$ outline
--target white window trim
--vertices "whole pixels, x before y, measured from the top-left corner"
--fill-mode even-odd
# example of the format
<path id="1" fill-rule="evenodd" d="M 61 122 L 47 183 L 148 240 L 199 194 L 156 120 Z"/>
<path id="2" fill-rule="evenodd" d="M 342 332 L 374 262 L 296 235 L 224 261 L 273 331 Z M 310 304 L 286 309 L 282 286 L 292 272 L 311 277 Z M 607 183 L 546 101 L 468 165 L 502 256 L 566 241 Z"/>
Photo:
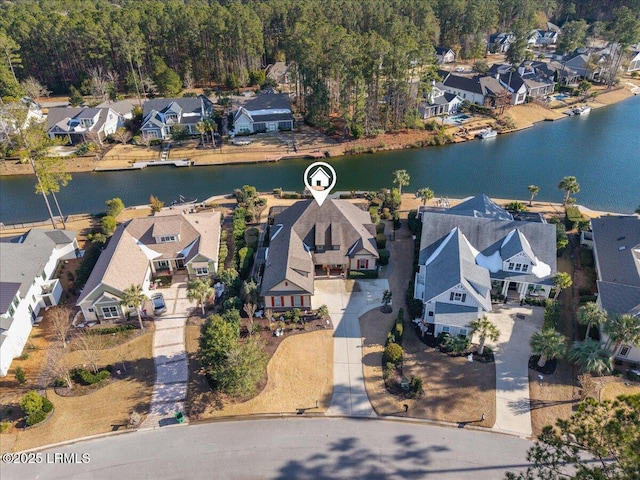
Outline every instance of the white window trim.
<path id="1" fill-rule="evenodd" d="M 209 275 L 209 267 L 207 266 L 203 267 L 194 267 L 194 271 L 197 277 L 198 276 L 204 276 Z"/>
<path id="2" fill-rule="evenodd" d="M 103 306 L 101 307 L 102 313 L 104 318 L 119 318 L 120 316 L 120 311 L 119 313 L 117 307 L 113 306 Z M 115 315 L 114 316 L 113 311 L 115 311 Z"/>

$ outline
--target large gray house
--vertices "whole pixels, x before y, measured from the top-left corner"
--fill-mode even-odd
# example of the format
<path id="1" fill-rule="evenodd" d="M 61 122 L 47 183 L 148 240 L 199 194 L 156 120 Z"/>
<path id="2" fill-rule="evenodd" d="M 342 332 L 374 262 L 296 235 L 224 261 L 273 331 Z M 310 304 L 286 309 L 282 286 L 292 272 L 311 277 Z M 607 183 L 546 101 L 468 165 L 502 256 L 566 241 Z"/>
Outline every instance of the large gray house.
<path id="1" fill-rule="evenodd" d="M 421 216 L 423 224 L 419 257 L 419 270 L 415 277 L 414 297 L 422 301 L 424 306 L 422 318 L 416 321 L 426 334 L 435 335 L 445 332 L 453 336 L 470 334 L 468 324 L 491 310 L 491 295 L 502 295 L 513 301 L 520 301 L 529 295 L 538 298 L 548 298 L 556 271 L 556 235 L 555 226 L 544 222 L 519 221 L 485 195 L 479 195 L 451 208 L 423 209 Z"/>

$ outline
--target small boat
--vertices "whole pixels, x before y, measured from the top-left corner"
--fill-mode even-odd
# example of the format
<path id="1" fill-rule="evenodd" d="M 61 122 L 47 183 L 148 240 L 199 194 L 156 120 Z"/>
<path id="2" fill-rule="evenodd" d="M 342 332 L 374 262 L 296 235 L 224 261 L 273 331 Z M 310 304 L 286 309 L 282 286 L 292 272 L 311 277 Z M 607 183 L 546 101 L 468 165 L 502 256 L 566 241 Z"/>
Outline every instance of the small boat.
<path id="1" fill-rule="evenodd" d="M 187 205 L 195 204 L 197 202 L 197 198 L 187 198 L 180 194 L 178 199 L 171 202 L 170 206 L 174 206 Z"/>
<path id="2" fill-rule="evenodd" d="M 573 108 L 572 111 L 574 115 L 582 115 L 587 114 L 591 111 L 591 107 L 584 105 L 585 106 L 577 107 Z"/>
<path id="3" fill-rule="evenodd" d="M 489 129 L 485 129 L 481 131 L 477 134 L 477 137 L 484 139 L 492 138 L 497 136 L 497 131 L 494 130 L 490 128 Z"/>

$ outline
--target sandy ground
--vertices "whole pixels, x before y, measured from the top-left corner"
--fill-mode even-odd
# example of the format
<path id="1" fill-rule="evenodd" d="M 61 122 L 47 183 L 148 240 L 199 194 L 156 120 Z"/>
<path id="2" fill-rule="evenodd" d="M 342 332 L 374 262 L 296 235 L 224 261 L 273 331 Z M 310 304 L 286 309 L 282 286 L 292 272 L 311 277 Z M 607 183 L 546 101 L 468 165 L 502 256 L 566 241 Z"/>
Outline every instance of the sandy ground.
<path id="1" fill-rule="evenodd" d="M 343 143 L 338 143 L 325 135 L 306 126 L 302 126 L 296 132 L 267 134 L 251 136 L 251 145 L 239 146 L 226 143 L 220 148 L 195 148 L 196 141 L 185 142 L 184 146 L 177 146 L 170 151 L 169 160 L 190 159 L 197 165 L 220 165 L 238 163 L 252 163 L 266 161 L 274 161 L 289 156 L 319 155 L 328 152 L 332 156 L 339 156 L 350 150 L 363 151 L 395 150 L 399 149 L 414 148 L 432 137 L 434 133 L 423 130 L 407 130 L 362 138 Z M 118 144 L 110 147 L 101 160 L 93 157 L 69 158 L 66 162 L 67 172 L 81 172 L 97 170 L 128 169 L 134 161 L 160 160 L 160 147 L 149 148 Z M 557 102 L 552 110 L 537 104 L 520 105 L 507 109 L 506 113 L 515 120 L 516 130 L 527 128 L 540 121 L 566 118 L 564 111 L 568 109 L 568 105 Z M 598 92 L 598 96 L 587 103 L 595 109 L 621 101 L 633 95 L 632 88 L 640 86 L 640 80 L 624 76 L 619 84 L 621 88 L 608 92 L 602 87 L 594 87 L 591 92 Z M 453 135 L 455 142 L 471 140 L 479 130 L 496 124 L 492 118 L 479 116 L 463 125 L 464 131 L 457 126 L 447 127 L 447 133 Z M 15 175 L 32 174 L 31 167 L 14 160 L 0 161 L 0 175 Z M 292 150 L 295 143 L 296 151 Z"/>

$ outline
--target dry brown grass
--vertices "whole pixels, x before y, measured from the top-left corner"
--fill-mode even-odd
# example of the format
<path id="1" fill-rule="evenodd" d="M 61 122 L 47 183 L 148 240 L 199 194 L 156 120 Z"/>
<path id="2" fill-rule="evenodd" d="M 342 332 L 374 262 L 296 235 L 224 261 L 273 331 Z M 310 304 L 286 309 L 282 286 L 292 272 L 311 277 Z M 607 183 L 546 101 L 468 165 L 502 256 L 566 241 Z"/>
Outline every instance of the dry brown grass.
<path id="1" fill-rule="evenodd" d="M 472 422 L 476 425 L 491 427 L 495 421 L 495 365 L 477 362 L 469 363 L 465 357 L 454 358 L 429 348 L 417 338 L 407 313 L 404 297 L 412 274 L 413 242 L 405 225 L 396 233 L 396 241 L 386 244 L 391 250 L 392 266 L 389 281 L 394 298 L 394 313 L 386 315 L 375 309 L 361 316 L 360 323 L 363 340 L 363 368 L 367 392 L 374 410 L 380 415 L 391 415 L 404 414 L 403 404 L 409 405 L 408 416 L 413 417 L 452 422 Z M 409 400 L 389 393 L 385 388 L 382 373 L 382 355 L 387 335 L 401 306 L 405 309 L 405 319 L 403 375 L 409 379 L 413 376 L 423 378 L 424 396 L 415 400 Z M 485 422 L 479 421 L 485 412 Z"/>
<path id="2" fill-rule="evenodd" d="M 194 419 L 276 413 L 295 413 L 300 409 L 308 409 L 315 414 L 325 412 L 330 402 L 333 384 L 333 330 L 319 330 L 314 332 L 293 335 L 284 339 L 271 358 L 267 367 L 267 382 L 265 387 L 256 397 L 241 403 L 236 403 L 231 399 L 211 392 L 203 375 L 192 371 L 189 384 L 188 403 L 189 416 Z M 192 360 L 197 350 L 201 327 L 194 325 L 188 325 L 185 333 L 187 353 L 191 356 L 190 367 L 197 368 L 198 363 Z"/>
<path id="3" fill-rule="evenodd" d="M 106 386 L 87 395 L 75 397 L 60 397 L 51 389 L 47 389 L 47 396 L 54 405 L 54 413 L 46 423 L 38 427 L 22 431 L 14 428 L 2 436 L 2 451 L 19 451 L 85 436 L 113 431 L 116 427 L 127 423 L 132 410 L 145 414 L 149 409 L 155 374 L 155 367 L 152 356 L 152 345 L 153 333 L 150 328 L 146 333 L 118 347 L 102 351 L 100 357 L 100 365 L 112 364 L 117 368 L 122 368 L 122 358 L 126 359 L 126 373 L 123 369 L 121 379 L 114 380 Z M 6 395 L 3 388 L 2 403 L 16 411 L 20 410 L 18 405 L 23 393 L 14 390 Z M 78 352 L 71 352 L 67 355 L 71 364 L 81 363 Z"/>
<path id="4" fill-rule="evenodd" d="M 640 394 L 640 382 L 633 382 L 614 377 L 612 378 L 616 379 L 604 385 L 601 391 L 601 400 L 612 400 L 621 395 L 631 395 Z"/>

